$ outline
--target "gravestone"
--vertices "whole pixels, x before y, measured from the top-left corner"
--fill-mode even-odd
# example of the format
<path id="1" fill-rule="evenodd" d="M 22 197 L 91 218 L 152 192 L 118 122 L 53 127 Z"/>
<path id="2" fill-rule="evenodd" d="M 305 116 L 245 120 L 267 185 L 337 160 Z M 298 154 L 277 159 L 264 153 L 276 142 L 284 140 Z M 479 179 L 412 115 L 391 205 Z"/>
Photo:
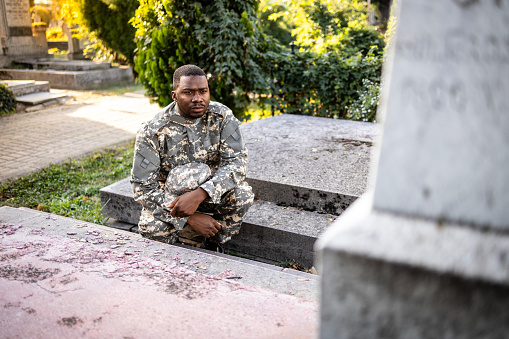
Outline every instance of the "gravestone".
<path id="1" fill-rule="evenodd" d="M 16 57 L 25 56 L 35 57 L 36 56 L 47 56 L 47 45 L 45 42 L 45 31 L 42 30 L 42 27 L 38 27 L 38 36 L 33 35 L 29 0 L 0 0 L 0 25 L 1 45 L 2 49 L 0 55 L 0 66 L 9 65 L 12 60 Z"/>
<path id="2" fill-rule="evenodd" d="M 379 120 L 383 122 L 383 134 L 376 165 L 374 191 L 363 196 L 343 214 L 316 244 L 319 264 L 322 273 L 321 338 L 509 338 L 509 191 L 509 31 L 506 26 L 509 21 L 509 0 L 400 0 L 396 33 L 384 71 L 385 80 Z"/>

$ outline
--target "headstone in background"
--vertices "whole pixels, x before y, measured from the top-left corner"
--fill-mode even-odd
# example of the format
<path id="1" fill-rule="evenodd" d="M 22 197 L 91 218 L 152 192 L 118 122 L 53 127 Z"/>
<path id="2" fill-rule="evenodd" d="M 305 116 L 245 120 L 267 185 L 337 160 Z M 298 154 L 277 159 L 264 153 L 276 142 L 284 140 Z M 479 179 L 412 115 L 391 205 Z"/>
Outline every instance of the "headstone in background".
<path id="1" fill-rule="evenodd" d="M 41 37 L 33 36 L 29 0 L 0 0 L 0 29 L 2 50 L 0 54 L 0 66 L 4 66 L 9 65 L 13 58 L 28 57 L 47 56 L 47 45 L 39 41 Z"/>
<path id="2" fill-rule="evenodd" d="M 377 165 L 374 193 L 364 196 L 342 215 L 317 244 L 322 277 L 321 338 L 502 338 L 509 337 L 509 167 L 509 8 L 508 0 L 401 0 L 396 34 L 384 72 L 385 86 L 382 100 L 383 134 Z"/>
<path id="3" fill-rule="evenodd" d="M 62 28 L 68 39 L 68 54 L 67 56 L 69 60 L 80 60 L 85 59 L 84 54 L 83 56 L 83 51 L 85 47 L 82 41 L 79 39 L 73 36 L 72 28 L 68 27 L 66 23 L 63 23 Z"/>

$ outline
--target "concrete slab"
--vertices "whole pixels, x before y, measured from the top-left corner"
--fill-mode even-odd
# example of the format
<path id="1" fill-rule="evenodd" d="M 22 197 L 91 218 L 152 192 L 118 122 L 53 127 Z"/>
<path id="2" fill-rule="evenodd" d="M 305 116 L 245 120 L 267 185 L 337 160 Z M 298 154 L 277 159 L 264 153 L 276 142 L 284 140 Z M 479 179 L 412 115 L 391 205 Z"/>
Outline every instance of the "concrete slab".
<path id="1" fill-rule="evenodd" d="M 111 68 L 111 62 L 100 62 L 88 60 L 70 60 L 62 59 L 44 58 L 39 59 L 16 59 L 14 63 L 27 66 L 28 68 L 39 69 L 61 70 L 64 71 L 82 71 L 101 70 Z"/>
<path id="2" fill-rule="evenodd" d="M 509 238 L 500 234 L 479 231 L 466 225 L 397 214 L 373 209 L 373 194 L 367 194 L 355 202 L 319 240 L 316 245 L 318 271 L 323 274 L 321 290 L 321 338 L 336 338 L 339 331 L 344 338 L 442 338 L 446 332 L 449 338 L 506 338 L 509 334 L 509 313 L 506 306 L 509 301 Z"/>
<path id="3" fill-rule="evenodd" d="M 376 124 L 370 123 L 314 117 L 293 115 L 280 115 L 241 125 L 249 153 L 248 178 L 257 180 L 307 188 L 357 197 L 364 193 L 368 185 L 369 169 L 371 158 L 372 146 L 377 134 L 376 129 Z"/>
<path id="4" fill-rule="evenodd" d="M 337 216 L 329 214 L 309 211 L 296 207 L 282 206 L 272 202 L 257 200 L 249 210 L 244 220 L 240 233 L 229 242 L 227 248 L 236 252 L 275 262 L 279 262 L 292 259 L 307 267 L 313 266 L 313 246 L 318 237 L 331 223 Z M 141 206 L 133 200 L 129 177 L 100 190 L 103 215 L 133 225 L 137 225 L 141 212 Z"/>
<path id="5" fill-rule="evenodd" d="M 42 104 L 49 101 L 55 101 L 55 103 L 58 98 L 59 99 L 67 97 L 67 95 L 60 93 L 42 92 L 38 92 L 36 93 L 32 93 L 16 97 L 16 101 L 23 104 L 28 105 L 35 105 Z"/>
<path id="6" fill-rule="evenodd" d="M 8 86 L 12 90 L 13 94 L 17 97 L 37 92 L 49 92 L 50 90 L 49 82 L 45 81 L 22 80 L 0 80 L 0 82 Z"/>
<path id="7" fill-rule="evenodd" d="M 90 89 L 102 85 L 117 83 L 132 83 L 134 80 L 132 69 L 129 67 L 118 67 L 98 70 L 82 71 L 68 71 L 46 70 L 30 70 L 8 69 L 0 69 L 0 79 L 7 80 L 17 79 L 22 80 L 28 80 L 49 81 L 51 88 L 55 88 L 73 90 Z"/>
<path id="8" fill-rule="evenodd" d="M 0 208 L 0 224 L 13 225 L 21 225 L 27 232 L 61 239 L 70 239 L 74 241 L 95 246 L 99 249 L 110 250 L 119 255 L 125 255 L 133 258 L 146 257 L 165 264 L 177 266 L 193 272 L 214 275 L 219 275 L 225 271 L 230 270 L 237 278 L 233 280 L 279 293 L 287 294 L 311 301 L 318 301 L 318 276 L 289 269 L 277 268 L 273 266 L 208 251 L 195 249 L 187 246 L 182 247 L 160 243 L 146 239 L 137 234 L 98 225 L 25 208 L 18 209 L 4 206 Z"/>
<path id="9" fill-rule="evenodd" d="M 0 80 L 0 83 L 8 86 L 11 90 L 15 88 L 22 87 L 34 84 L 36 82 L 33 80 Z"/>
<path id="10" fill-rule="evenodd" d="M 141 239 L 132 234 L 44 213 L 1 207 L 0 212 L 0 282 L 0 324 L 4 337 L 83 337 L 114 336 L 144 338 L 168 336 L 174 337 L 241 338 L 314 338 L 317 334 L 317 302 L 289 295 L 294 286 L 316 284 L 313 280 L 235 262 L 220 257 Z M 284 290 L 287 294 L 249 283 L 254 280 Z"/>

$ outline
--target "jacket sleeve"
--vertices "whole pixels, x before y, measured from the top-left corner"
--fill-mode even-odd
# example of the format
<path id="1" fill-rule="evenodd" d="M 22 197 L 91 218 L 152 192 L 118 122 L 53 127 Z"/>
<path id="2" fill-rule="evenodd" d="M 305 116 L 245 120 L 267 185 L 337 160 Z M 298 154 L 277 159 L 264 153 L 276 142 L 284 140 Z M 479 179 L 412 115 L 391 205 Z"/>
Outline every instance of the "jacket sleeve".
<path id="1" fill-rule="evenodd" d="M 200 186 L 207 192 L 213 203 L 217 204 L 221 201 L 221 196 L 228 191 L 236 187 L 245 180 L 247 169 L 247 162 L 248 154 L 240 127 L 240 122 L 230 113 L 223 124 L 220 136 L 220 145 L 219 149 L 221 161 L 220 165 L 214 176 L 209 180 Z"/>
<path id="2" fill-rule="evenodd" d="M 131 180 L 134 199 L 139 203 L 147 210 L 152 213 L 154 217 L 166 223 L 172 224 L 178 230 L 183 229 L 188 217 L 182 218 L 174 217 L 170 215 L 170 210 L 164 206 L 164 185 L 159 184 L 160 164 L 160 156 L 157 150 L 157 139 L 151 137 L 148 132 L 148 128 L 145 124 L 138 133 L 136 138 L 135 149 Z"/>

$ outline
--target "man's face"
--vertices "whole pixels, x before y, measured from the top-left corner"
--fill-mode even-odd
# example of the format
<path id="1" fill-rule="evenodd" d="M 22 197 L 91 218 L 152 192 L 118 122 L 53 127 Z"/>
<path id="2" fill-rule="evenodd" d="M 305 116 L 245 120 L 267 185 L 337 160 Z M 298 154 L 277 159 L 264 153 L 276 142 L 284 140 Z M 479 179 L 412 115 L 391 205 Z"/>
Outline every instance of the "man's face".
<path id="1" fill-rule="evenodd" d="M 172 91 L 172 98 L 177 104 L 179 114 L 184 117 L 190 119 L 195 119 L 201 117 L 207 109 L 210 101 L 210 94 L 207 80 L 205 76 L 194 76 L 182 76 L 180 79 L 180 83 L 175 90 Z"/>

